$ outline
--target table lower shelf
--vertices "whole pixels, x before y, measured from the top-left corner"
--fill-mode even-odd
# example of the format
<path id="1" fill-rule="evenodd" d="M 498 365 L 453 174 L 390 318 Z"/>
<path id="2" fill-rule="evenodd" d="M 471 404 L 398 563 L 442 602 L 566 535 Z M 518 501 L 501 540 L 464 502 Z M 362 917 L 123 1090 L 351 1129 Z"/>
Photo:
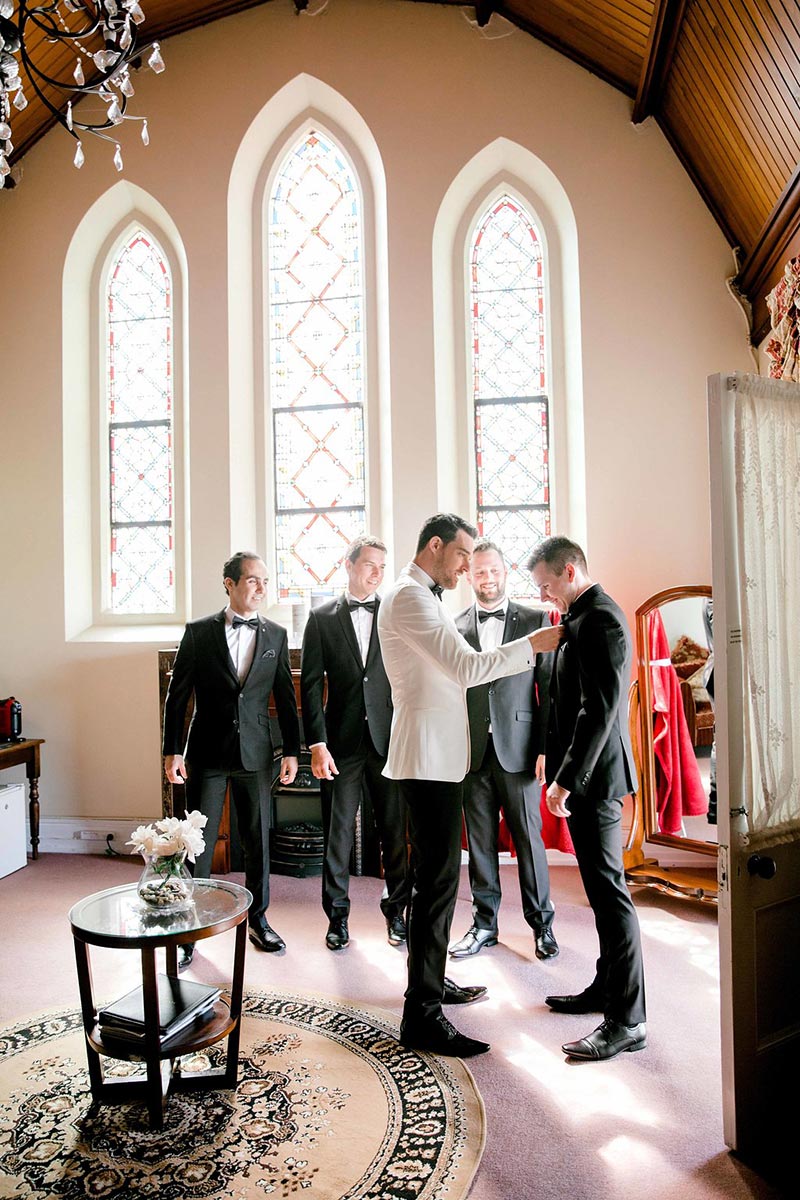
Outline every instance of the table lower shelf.
<path id="1" fill-rule="evenodd" d="M 183 1055 L 197 1052 L 219 1041 L 231 1033 L 239 1022 L 231 1018 L 228 1002 L 219 998 L 214 1004 L 211 1013 L 199 1025 L 192 1025 L 159 1043 L 158 1057 L 162 1059 L 172 1059 Z M 126 1061 L 137 1060 L 146 1060 L 148 1053 L 147 1047 L 142 1043 L 134 1044 L 101 1030 L 96 1023 L 92 1030 L 87 1032 L 87 1041 L 97 1054 Z"/>

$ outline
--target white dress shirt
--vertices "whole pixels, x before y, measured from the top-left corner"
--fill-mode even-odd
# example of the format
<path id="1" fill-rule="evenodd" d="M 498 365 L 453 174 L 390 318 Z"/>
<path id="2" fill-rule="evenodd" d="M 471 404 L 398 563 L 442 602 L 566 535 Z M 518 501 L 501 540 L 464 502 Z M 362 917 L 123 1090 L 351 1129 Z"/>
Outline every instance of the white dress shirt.
<path id="1" fill-rule="evenodd" d="M 502 644 L 508 602 L 504 600 L 496 609 L 490 609 L 476 602 L 476 620 L 479 639 L 482 651 L 493 650 Z M 502 621 L 495 617 L 481 622 L 478 615 L 482 611 L 502 611 L 503 617 Z"/>
<path id="2" fill-rule="evenodd" d="M 362 662 L 366 664 L 374 618 L 374 612 L 364 608 L 360 607 L 349 611 L 350 615 L 361 654 Z M 345 599 L 348 605 L 352 602 L 362 603 L 358 598 L 345 591 Z M 368 601 L 376 600 L 375 594 L 367 598 Z"/>
<path id="3" fill-rule="evenodd" d="M 240 683 L 244 683 L 254 658 L 257 630 L 243 624 L 233 628 L 233 618 L 235 614 L 229 605 L 225 613 L 226 637 L 230 655 Z"/>

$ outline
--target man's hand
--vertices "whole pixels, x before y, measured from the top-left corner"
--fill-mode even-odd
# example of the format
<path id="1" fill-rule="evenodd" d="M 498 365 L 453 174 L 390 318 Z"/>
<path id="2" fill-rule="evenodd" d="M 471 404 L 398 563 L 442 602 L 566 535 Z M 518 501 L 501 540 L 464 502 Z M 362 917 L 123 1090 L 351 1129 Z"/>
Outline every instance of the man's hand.
<path id="1" fill-rule="evenodd" d="M 535 767 L 535 778 L 540 785 L 544 785 L 545 781 L 545 756 L 541 754 L 537 756 Z"/>
<path id="2" fill-rule="evenodd" d="M 545 798 L 548 809 L 552 815 L 565 818 L 570 815 L 569 810 L 566 806 L 566 801 L 570 794 L 569 790 L 565 789 L 555 782 L 548 787 Z"/>
<path id="3" fill-rule="evenodd" d="M 299 764 L 297 757 L 283 757 L 281 760 L 280 777 L 280 782 L 287 785 L 293 782 L 298 772 Z"/>
<path id="4" fill-rule="evenodd" d="M 311 767 L 313 776 L 318 779 L 331 781 L 338 772 L 333 758 L 328 749 L 326 744 L 317 744 L 311 748 Z"/>
<path id="5" fill-rule="evenodd" d="M 187 778 L 187 771 L 185 765 L 183 755 L 168 755 L 164 757 L 164 767 L 166 779 L 173 784 L 183 784 Z"/>
<path id="6" fill-rule="evenodd" d="M 562 639 L 564 631 L 562 625 L 551 626 L 547 625 L 537 630 L 529 636 L 531 647 L 534 653 L 543 653 L 555 650 Z"/>

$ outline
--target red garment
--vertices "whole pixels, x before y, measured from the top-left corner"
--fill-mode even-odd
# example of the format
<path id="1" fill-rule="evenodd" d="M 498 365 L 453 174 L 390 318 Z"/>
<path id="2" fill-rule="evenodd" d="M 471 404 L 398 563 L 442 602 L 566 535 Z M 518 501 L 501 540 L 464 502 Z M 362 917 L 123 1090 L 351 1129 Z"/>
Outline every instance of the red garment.
<path id="1" fill-rule="evenodd" d="M 648 617 L 656 787 L 656 806 L 660 832 L 681 836 L 683 816 L 704 815 L 708 809 L 708 798 L 705 792 L 686 720 L 678 675 L 670 660 L 668 640 L 660 612 L 655 609 Z"/>

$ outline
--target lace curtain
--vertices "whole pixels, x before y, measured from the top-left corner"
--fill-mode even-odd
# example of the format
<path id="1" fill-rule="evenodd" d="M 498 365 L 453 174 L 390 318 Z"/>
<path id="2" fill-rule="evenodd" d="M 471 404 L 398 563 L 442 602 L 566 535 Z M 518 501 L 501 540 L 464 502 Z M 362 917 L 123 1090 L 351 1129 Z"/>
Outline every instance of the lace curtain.
<path id="1" fill-rule="evenodd" d="M 771 837 L 795 834 L 800 826 L 800 386 L 752 375 L 738 375 L 731 381 L 736 391 L 734 443 L 743 654 L 746 695 L 745 718 L 746 759 L 753 782 L 751 810 L 747 818 L 752 836 L 769 829 Z"/>

